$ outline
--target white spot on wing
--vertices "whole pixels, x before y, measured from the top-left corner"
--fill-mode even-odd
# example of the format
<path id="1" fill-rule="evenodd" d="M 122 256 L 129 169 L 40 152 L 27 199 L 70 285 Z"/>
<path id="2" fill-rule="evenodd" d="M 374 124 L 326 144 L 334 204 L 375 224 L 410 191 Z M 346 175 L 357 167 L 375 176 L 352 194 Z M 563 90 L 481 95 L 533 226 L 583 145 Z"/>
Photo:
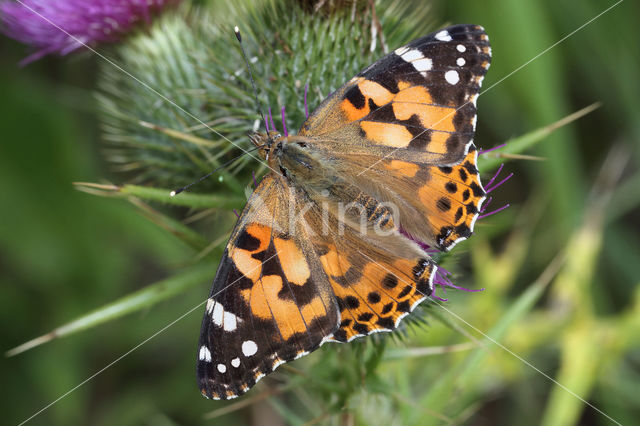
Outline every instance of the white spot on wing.
<path id="1" fill-rule="evenodd" d="M 220 373 L 225 373 L 227 370 L 226 366 L 223 364 L 219 364 L 218 363 L 217 368 Z"/>
<path id="2" fill-rule="evenodd" d="M 409 50 L 409 48 L 405 47 L 401 47 L 397 49 L 394 52 L 396 55 L 401 56 Z"/>
<path id="3" fill-rule="evenodd" d="M 222 326 L 223 322 L 224 310 L 223 306 L 219 303 L 215 303 L 215 304 L 212 311 L 211 316 L 213 323 L 218 326 Z"/>
<path id="4" fill-rule="evenodd" d="M 424 76 L 426 77 L 426 72 L 432 69 L 432 60 L 429 58 L 425 58 L 423 54 L 419 50 L 415 49 L 402 48 L 395 51 L 404 61 L 411 63 L 414 68 Z"/>
<path id="5" fill-rule="evenodd" d="M 460 57 L 461 58 L 457 58 L 456 63 L 459 66 L 464 66 L 466 62 L 464 58 Z"/>
<path id="6" fill-rule="evenodd" d="M 461 51 L 461 53 L 466 51 L 466 47 L 464 45 L 460 44 L 459 43 L 456 47 L 456 48 L 460 53 Z"/>
<path id="7" fill-rule="evenodd" d="M 206 346 L 201 346 L 199 353 L 199 360 L 207 362 L 211 362 L 211 354 L 209 350 Z"/>
<path id="8" fill-rule="evenodd" d="M 459 75 L 457 71 L 453 70 L 450 70 L 446 72 L 444 76 L 446 81 L 452 85 L 458 84 L 459 80 Z"/>
<path id="9" fill-rule="evenodd" d="M 240 359 L 237 357 L 231 360 L 231 364 L 234 368 L 238 368 L 240 365 Z"/>
<path id="10" fill-rule="evenodd" d="M 425 75 L 427 70 L 428 71 L 432 69 L 432 60 L 428 58 L 422 58 L 422 59 L 412 62 L 412 64 L 417 71 L 419 71 Z"/>
<path id="11" fill-rule="evenodd" d="M 236 315 L 232 313 L 228 312 L 224 312 L 224 330 L 227 331 L 234 331 L 237 327 L 237 323 L 238 319 Z"/>
<path id="12" fill-rule="evenodd" d="M 421 59 L 424 57 L 422 53 L 418 50 L 416 49 L 412 49 L 407 51 L 401 55 L 402 59 L 408 62 L 415 61 L 413 60 Z"/>
<path id="13" fill-rule="evenodd" d="M 445 30 L 441 30 L 443 31 L 438 32 L 435 36 L 436 39 L 442 41 L 451 41 L 452 39 L 451 35 Z"/>
<path id="14" fill-rule="evenodd" d="M 258 348 L 255 342 L 250 340 L 248 340 L 242 343 L 242 351 L 244 355 L 248 357 L 253 355 L 257 352 Z"/>
<path id="15" fill-rule="evenodd" d="M 237 329 L 237 324 L 240 320 L 236 315 L 230 312 L 225 311 L 221 303 L 213 301 L 211 298 L 207 302 L 207 310 L 210 314 L 213 322 L 216 326 L 223 327 L 225 331 L 233 331 Z"/>

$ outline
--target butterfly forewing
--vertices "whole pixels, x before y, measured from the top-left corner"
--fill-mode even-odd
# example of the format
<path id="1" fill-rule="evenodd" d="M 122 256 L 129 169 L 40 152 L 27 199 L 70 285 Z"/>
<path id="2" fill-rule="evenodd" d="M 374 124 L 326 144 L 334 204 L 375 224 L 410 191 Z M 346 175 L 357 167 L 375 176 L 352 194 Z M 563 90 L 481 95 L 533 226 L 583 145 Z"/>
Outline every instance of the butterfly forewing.
<path id="1" fill-rule="evenodd" d="M 302 127 L 300 134 L 313 136 L 332 142 L 346 145 L 357 150 L 371 145 L 382 148 L 381 152 L 387 153 L 402 148 L 419 152 L 419 157 L 413 152 L 415 160 L 441 165 L 451 165 L 459 162 L 466 153 L 475 128 L 476 110 L 475 104 L 483 78 L 490 64 L 491 54 L 488 38 L 482 27 L 471 25 L 457 25 L 416 40 L 396 50 L 365 69 L 327 99 Z M 404 152 L 395 152 L 401 157 Z"/>
<path id="2" fill-rule="evenodd" d="M 299 197 L 294 193 L 290 194 L 283 186 L 280 178 L 269 174 L 262 181 L 251 197 L 229 241 L 216 275 L 203 320 L 198 352 L 197 376 L 202 394 L 213 399 L 229 399 L 245 392 L 264 376 L 281 364 L 313 351 L 336 330 L 339 320 L 337 305 L 328 281 L 321 268 L 320 260 L 310 245 L 311 239 L 306 230 L 290 214 L 297 214 Z"/>

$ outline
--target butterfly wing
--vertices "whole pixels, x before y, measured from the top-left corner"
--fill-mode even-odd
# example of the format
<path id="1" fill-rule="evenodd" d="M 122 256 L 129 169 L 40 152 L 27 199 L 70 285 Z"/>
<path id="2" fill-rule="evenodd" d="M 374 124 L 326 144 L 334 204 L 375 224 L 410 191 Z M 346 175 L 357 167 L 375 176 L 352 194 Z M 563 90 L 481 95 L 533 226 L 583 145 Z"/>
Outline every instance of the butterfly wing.
<path id="1" fill-rule="evenodd" d="M 366 201 L 369 225 L 378 226 L 382 232 L 362 232 L 350 226 L 345 226 L 340 232 L 331 232 L 340 228 L 335 217 L 329 216 L 329 231 L 316 244 L 316 249 L 325 272 L 330 282 L 338 304 L 341 319 L 339 327 L 331 336 L 332 341 L 345 342 L 373 333 L 393 330 L 400 324 L 400 320 L 434 292 L 433 283 L 437 268 L 435 264 L 423 250 L 397 232 L 388 211 L 373 199 Z"/>
<path id="2" fill-rule="evenodd" d="M 477 152 L 472 142 L 476 120 L 476 102 L 482 80 L 489 66 L 491 52 L 487 35 L 481 27 L 473 25 L 456 25 L 416 40 L 386 56 L 364 70 L 323 102 L 302 127 L 300 134 L 309 138 L 334 161 L 334 168 L 351 182 L 379 200 L 398 203 L 400 215 L 396 220 L 399 226 L 411 236 L 431 246 L 446 250 L 470 236 L 485 196 L 476 166 Z"/>
<path id="3" fill-rule="evenodd" d="M 484 195 L 475 166 L 476 152 L 471 141 L 475 126 L 475 101 L 491 56 L 487 37 L 481 27 L 464 25 L 451 27 L 412 42 L 370 66 L 323 102 L 298 132 L 320 147 L 332 162 L 331 169 L 369 197 L 362 205 L 367 211 L 369 221 L 391 232 L 384 238 L 359 235 L 349 224 L 343 234 L 331 231 L 320 237 L 312 233 L 325 225 L 317 204 L 304 196 L 304 189 L 286 185 L 280 176 L 268 175 L 254 192 L 236 226 L 221 261 L 206 307 L 198 349 L 197 375 L 202 394 L 213 399 L 229 399 L 243 393 L 280 364 L 311 352 L 327 340 L 344 341 L 375 332 L 392 330 L 407 313 L 432 292 L 436 267 L 421 248 L 398 233 L 398 229 L 445 250 L 470 234 Z M 400 217 L 384 210 L 379 202 L 394 201 L 400 205 Z M 342 225 L 330 214 L 328 219 L 336 229 Z"/>
<path id="4" fill-rule="evenodd" d="M 368 152 L 374 147 L 381 156 L 393 152 L 389 158 L 406 159 L 440 165 L 457 164 L 466 154 L 474 133 L 476 116 L 476 102 L 481 84 L 490 62 L 490 48 L 488 38 L 482 27 L 473 25 L 456 25 L 413 41 L 389 54 L 365 69 L 326 99 L 302 126 L 299 134 L 320 139 L 325 143 L 339 145 L 353 153 Z"/>
<path id="5" fill-rule="evenodd" d="M 436 267 L 420 247 L 398 234 L 388 213 L 383 206 L 370 204 L 369 224 L 383 227 L 387 235 L 361 233 L 329 212 L 325 216 L 315 202 L 299 189 L 288 185 L 279 176 L 267 175 L 252 195 L 232 234 L 219 267 L 206 307 L 198 349 L 197 377 L 202 394 L 212 399 L 231 399 L 245 392 L 264 376 L 282 364 L 310 353 L 327 341 L 345 342 L 371 333 L 396 329 L 402 318 L 432 293 Z"/>
<path id="6" fill-rule="evenodd" d="M 337 173 L 369 195 L 382 202 L 390 203 L 396 206 L 394 220 L 403 231 L 415 240 L 444 251 L 449 250 L 459 242 L 470 236 L 486 196 L 476 164 L 478 152 L 472 143 L 466 155 L 458 164 L 451 166 L 440 166 L 380 157 L 373 154 L 354 156 L 346 156 L 339 153 L 334 153 L 334 162 Z"/>
<path id="7" fill-rule="evenodd" d="M 292 188 L 285 187 L 279 177 L 267 175 L 251 196 L 233 232 L 218 269 L 206 307 L 198 349 L 197 377 L 202 394 L 212 399 L 231 399 L 245 392 L 259 380 L 283 363 L 304 355 L 314 350 L 337 329 L 339 321 L 338 307 L 319 259 L 312 247 L 309 231 L 296 221 L 295 216 L 302 206 L 295 203 L 299 198 Z"/>

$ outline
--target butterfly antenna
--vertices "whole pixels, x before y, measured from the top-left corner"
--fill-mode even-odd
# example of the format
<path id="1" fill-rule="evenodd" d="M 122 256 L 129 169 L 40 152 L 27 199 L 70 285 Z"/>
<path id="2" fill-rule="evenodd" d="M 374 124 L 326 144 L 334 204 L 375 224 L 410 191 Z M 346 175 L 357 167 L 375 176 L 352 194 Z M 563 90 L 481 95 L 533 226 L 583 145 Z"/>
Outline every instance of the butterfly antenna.
<path id="1" fill-rule="evenodd" d="M 221 169 L 228 166 L 246 154 L 254 151 L 262 147 L 260 146 L 256 146 L 231 159 L 195 181 L 183 187 L 176 190 L 170 192 L 170 196 L 173 197 L 177 195 L 186 190 L 192 186 L 200 182 L 209 177 Z"/>
<path id="2" fill-rule="evenodd" d="M 242 37 L 238 26 L 234 26 L 234 31 L 237 39 L 240 45 L 244 61 L 248 70 L 256 104 L 256 108 L 263 121 L 266 123 L 266 121 L 262 111 L 262 106 L 259 100 L 257 95 L 257 91 L 251 69 L 242 41 Z M 267 125 L 267 136 L 269 129 Z"/>

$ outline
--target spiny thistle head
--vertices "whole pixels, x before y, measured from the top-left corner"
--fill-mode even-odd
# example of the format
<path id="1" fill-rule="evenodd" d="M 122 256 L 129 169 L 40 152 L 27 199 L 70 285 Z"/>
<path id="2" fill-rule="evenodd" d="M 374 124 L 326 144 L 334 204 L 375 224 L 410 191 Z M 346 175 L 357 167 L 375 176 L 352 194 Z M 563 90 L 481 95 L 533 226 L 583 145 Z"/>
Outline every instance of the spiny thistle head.
<path id="1" fill-rule="evenodd" d="M 262 0 L 258 2 L 214 2 L 197 10 L 185 8 L 160 20 L 148 34 L 141 34 L 119 48 L 119 64 L 167 98 L 162 98 L 107 64 L 102 68 L 100 101 L 106 139 L 110 142 L 109 159 L 121 170 L 129 171 L 134 181 L 172 187 L 184 185 L 236 155 L 251 146 L 247 132 L 265 128 L 256 111 L 256 103 L 248 74 L 233 27 L 238 24 L 256 83 L 259 101 L 265 113 L 270 106 L 274 112 L 286 105 L 286 125 L 290 133 L 299 128 L 305 119 L 305 85 L 309 86 L 307 97 L 308 111 L 312 111 L 326 96 L 384 53 L 434 29 L 428 18 L 428 8 L 420 1 L 377 2 L 374 11 L 369 2 L 323 2 Z M 227 170 L 241 182 L 250 182 L 250 171 L 257 167 L 253 157 L 246 155 Z M 221 185 L 217 180 L 208 180 L 197 191 L 204 192 Z M 277 128 L 282 128 L 277 116 Z"/>
<path id="2" fill-rule="evenodd" d="M 36 60 L 45 55 L 55 53 L 61 55 L 65 55 L 86 45 L 116 42 L 138 25 L 149 25 L 152 17 L 169 5 L 177 3 L 181 0 L 56 0 L 22 0 L 18 2 L 8 1 L 0 2 L 0 11 L 3 23 L 2 31 L 8 36 L 33 47 L 37 51 L 20 62 L 24 65 Z"/>

